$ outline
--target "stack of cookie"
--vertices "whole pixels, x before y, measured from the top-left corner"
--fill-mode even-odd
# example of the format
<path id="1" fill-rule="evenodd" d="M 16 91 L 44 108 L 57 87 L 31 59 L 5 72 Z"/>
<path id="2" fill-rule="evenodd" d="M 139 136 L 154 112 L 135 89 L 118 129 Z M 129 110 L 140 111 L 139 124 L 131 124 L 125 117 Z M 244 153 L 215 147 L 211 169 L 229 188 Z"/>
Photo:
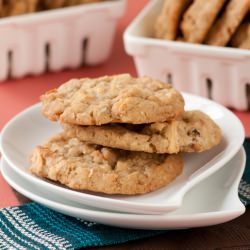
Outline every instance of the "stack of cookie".
<path id="1" fill-rule="evenodd" d="M 244 0 L 240 1 L 236 0 L 213 0 L 209 1 L 203 0 L 181 0 L 177 1 L 173 0 L 165 0 L 162 10 L 155 24 L 155 37 L 170 40 L 174 40 L 195 43 L 202 43 L 210 45 L 223 46 L 229 45 L 235 47 L 247 49 L 250 49 L 250 41 L 249 28 L 250 24 L 248 16 L 250 9 L 250 0 Z"/>
<path id="2" fill-rule="evenodd" d="M 148 77 L 134 78 L 127 74 L 91 79 L 87 78 L 78 80 L 74 79 L 51 91 L 42 96 L 43 114 L 52 121 L 60 121 L 64 131 L 52 138 L 45 144 L 36 148 L 31 158 L 31 165 L 30 170 L 33 174 L 59 182 L 73 189 L 87 190 L 112 194 L 138 194 L 150 192 L 165 186 L 181 174 L 183 166 L 181 152 L 199 152 L 210 149 L 219 143 L 221 139 L 221 133 L 219 127 L 206 115 L 199 111 L 192 111 L 184 112 L 184 100 L 180 93 L 169 85 Z"/>

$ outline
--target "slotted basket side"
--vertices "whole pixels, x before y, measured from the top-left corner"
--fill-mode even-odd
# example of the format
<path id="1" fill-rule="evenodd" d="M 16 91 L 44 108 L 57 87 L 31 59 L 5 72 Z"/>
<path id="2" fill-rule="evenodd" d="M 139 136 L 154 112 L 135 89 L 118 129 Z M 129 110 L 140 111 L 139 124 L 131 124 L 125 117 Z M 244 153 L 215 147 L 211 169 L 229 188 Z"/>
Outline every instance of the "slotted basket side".
<path id="1" fill-rule="evenodd" d="M 148 75 L 166 82 L 172 83 L 174 87 L 181 91 L 188 92 L 212 99 L 226 106 L 242 110 L 246 110 L 250 108 L 250 51 L 231 48 L 218 47 L 163 40 L 153 38 L 153 29 L 156 17 L 160 10 L 162 3 L 160 0 L 150 1 L 150 2 L 127 28 L 124 34 L 124 40 L 126 52 L 134 58 L 137 71 L 139 76 Z"/>
<path id="2" fill-rule="evenodd" d="M 188 92 L 212 99 L 226 106 L 232 107 L 241 110 L 245 110 L 249 109 L 250 101 L 250 59 L 232 60 L 225 58 L 217 58 L 194 55 L 184 54 L 172 52 L 162 50 L 155 48 L 151 51 L 147 47 L 147 55 L 143 56 L 142 55 L 136 56 L 134 58 L 138 74 L 139 76 L 148 75 L 172 84 L 174 87 L 181 91 Z"/>
<path id="3" fill-rule="evenodd" d="M 0 81 L 6 80 L 9 77 L 19 78 L 29 74 L 40 74 L 47 70 L 54 71 L 58 71 L 67 68 L 75 68 L 83 64 L 92 65 L 103 63 L 108 57 L 111 51 L 114 36 L 118 20 L 123 15 L 124 9 L 125 1 L 115 1 L 111 3 L 89 6 L 74 7 L 17 17 L 10 18 L 6 18 L 0 21 Z"/>

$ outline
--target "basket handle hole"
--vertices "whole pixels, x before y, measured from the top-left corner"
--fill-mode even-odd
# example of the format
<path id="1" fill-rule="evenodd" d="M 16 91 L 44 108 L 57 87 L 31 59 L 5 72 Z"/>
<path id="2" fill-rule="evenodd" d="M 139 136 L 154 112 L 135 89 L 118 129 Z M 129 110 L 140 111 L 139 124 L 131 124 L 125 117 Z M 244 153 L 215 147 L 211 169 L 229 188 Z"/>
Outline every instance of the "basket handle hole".
<path id="1" fill-rule="evenodd" d="M 206 82 L 207 96 L 209 99 L 212 99 L 212 93 L 213 83 L 211 79 L 210 78 L 206 78 Z"/>
<path id="2" fill-rule="evenodd" d="M 249 112 L 250 108 L 250 83 L 246 83 L 245 89 L 247 102 L 247 109 Z"/>
<path id="3" fill-rule="evenodd" d="M 173 85 L 173 78 L 171 73 L 168 73 L 166 78 L 168 78 L 166 80 L 168 81 L 166 82 L 172 85 Z"/>
<path id="4" fill-rule="evenodd" d="M 45 45 L 45 67 L 46 71 L 49 71 L 50 67 L 50 60 L 51 48 L 50 43 L 47 42 Z"/>
<path id="5" fill-rule="evenodd" d="M 8 63 L 8 77 L 9 79 L 12 75 L 12 67 L 13 55 L 13 51 L 8 51 L 7 57 Z"/>
<path id="6" fill-rule="evenodd" d="M 84 38 L 82 42 L 82 65 L 85 65 L 86 63 L 87 53 L 89 41 L 89 38 Z"/>

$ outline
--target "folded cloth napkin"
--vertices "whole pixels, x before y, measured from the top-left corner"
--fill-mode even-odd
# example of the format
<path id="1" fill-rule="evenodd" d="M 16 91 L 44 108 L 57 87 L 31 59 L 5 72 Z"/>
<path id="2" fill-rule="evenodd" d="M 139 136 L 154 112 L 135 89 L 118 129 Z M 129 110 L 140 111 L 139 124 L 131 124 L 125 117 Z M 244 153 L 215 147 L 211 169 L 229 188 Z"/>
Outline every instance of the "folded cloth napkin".
<path id="1" fill-rule="evenodd" d="M 2 209 L 0 211 L 0 249 L 27 249 L 31 250 L 40 249 L 68 249 L 77 249 L 86 247 L 112 245 L 122 243 L 133 240 L 140 239 L 156 235 L 166 232 L 167 231 L 151 230 L 138 230 L 124 229 L 102 225 L 63 215 L 47 208 L 36 203 L 32 202 L 18 207 L 13 207 Z M 244 204 L 246 205 L 250 204 L 250 139 L 246 139 L 244 146 L 248 156 L 247 164 L 239 189 L 239 195 Z"/>
<path id="2" fill-rule="evenodd" d="M 247 161 L 244 173 L 240 183 L 239 190 L 239 196 L 241 200 L 245 205 L 249 205 L 250 203 L 250 138 L 247 138 L 244 143 L 244 147 L 246 152 L 247 157 Z"/>

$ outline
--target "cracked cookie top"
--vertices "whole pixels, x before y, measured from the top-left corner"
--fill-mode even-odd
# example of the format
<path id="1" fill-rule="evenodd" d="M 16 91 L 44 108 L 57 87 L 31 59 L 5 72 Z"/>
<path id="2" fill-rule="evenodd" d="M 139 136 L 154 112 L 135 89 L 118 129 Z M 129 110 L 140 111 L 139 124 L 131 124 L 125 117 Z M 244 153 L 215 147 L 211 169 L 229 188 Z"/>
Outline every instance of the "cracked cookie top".
<path id="1" fill-rule="evenodd" d="M 174 89 L 171 85 L 148 77 L 133 78 L 128 74 L 122 74 L 113 76 L 106 76 L 94 79 L 87 78 L 79 79 L 73 79 L 60 86 L 60 87 L 47 92 L 41 98 L 43 106 L 43 114 L 50 119 L 54 121 L 59 120 L 65 123 L 84 125 L 99 125 L 111 123 L 126 123 L 137 124 L 159 122 L 167 121 L 175 119 L 184 112 L 184 100 L 180 93 Z"/>

